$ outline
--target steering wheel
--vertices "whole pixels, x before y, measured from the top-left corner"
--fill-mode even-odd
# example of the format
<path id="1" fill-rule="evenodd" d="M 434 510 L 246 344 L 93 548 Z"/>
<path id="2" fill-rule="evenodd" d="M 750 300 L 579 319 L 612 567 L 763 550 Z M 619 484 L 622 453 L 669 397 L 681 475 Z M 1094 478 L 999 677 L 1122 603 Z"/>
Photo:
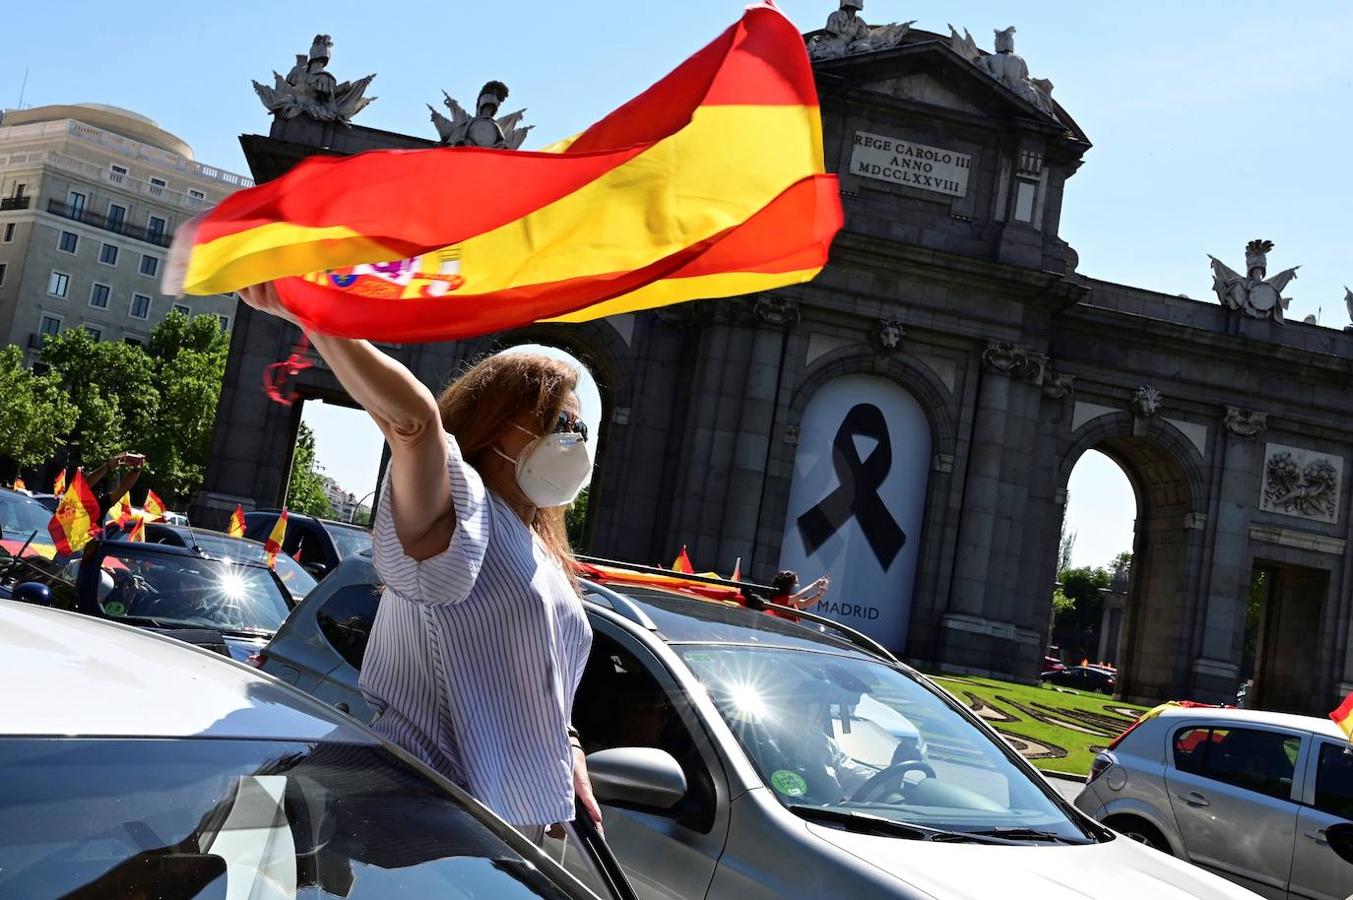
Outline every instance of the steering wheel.
<path id="1" fill-rule="evenodd" d="M 854 792 L 850 799 L 851 802 L 868 802 L 877 795 L 901 788 L 902 780 L 906 773 L 914 770 L 923 772 L 927 777 L 936 778 L 935 770 L 927 763 L 917 760 L 910 760 L 889 766 L 872 776 Z"/>

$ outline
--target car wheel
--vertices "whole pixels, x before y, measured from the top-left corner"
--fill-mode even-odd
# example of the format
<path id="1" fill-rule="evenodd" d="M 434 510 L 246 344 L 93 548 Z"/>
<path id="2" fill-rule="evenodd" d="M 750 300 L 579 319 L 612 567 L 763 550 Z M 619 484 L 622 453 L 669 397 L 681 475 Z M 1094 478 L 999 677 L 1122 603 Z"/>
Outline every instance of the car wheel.
<path id="1" fill-rule="evenodd" d="M 1173 855 L 1172 849 L 1159 830 L 1145 820 L 1132 816 L 1126 816 L 1107 819 L 1104 823 L 1127 838 L 1144 844 L 1166 854 Z"/>

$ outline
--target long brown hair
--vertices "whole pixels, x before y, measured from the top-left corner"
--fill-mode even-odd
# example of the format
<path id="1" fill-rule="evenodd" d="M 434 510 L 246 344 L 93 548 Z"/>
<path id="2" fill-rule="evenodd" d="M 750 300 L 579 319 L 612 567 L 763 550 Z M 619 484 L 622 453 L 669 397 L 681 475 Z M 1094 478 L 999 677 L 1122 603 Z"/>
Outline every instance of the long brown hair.
<path id="1" fill-rule="evenodd" d="M 513 351 L 500 353 L 480 359 L 447 386 L 437 400 L 443 425 L 456 440 L 466 461 L 483 475 L 494 443 L 509 428 L 511 420 L 528 411 L 535 418 L 538 434 L 552 431 L 567 396 L 576 389 L 578 371 L 568 363 L 535 353 Z M 566 533 L 564 508 L 537 509 L 532 527 L 576 587 L 573 555 Z"/>

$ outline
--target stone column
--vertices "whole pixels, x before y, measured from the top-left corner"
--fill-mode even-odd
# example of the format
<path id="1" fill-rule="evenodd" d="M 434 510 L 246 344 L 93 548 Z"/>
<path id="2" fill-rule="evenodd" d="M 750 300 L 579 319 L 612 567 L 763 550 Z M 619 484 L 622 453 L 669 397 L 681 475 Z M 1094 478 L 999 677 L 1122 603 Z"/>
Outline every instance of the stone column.
<path id="1" fill-rule="evenodd" d="M 1191 680 L 1200 698 L 1233 699 L 1237 687 L 1245 627 L 1245 611 L 1252 568 L 1249 534 L 1263 452 L 1262 435 L 1266 428 L 1266 414 L 1229 407 L 1223 423 L 1223 467 L 1212 525 L 1212 556 L 1206 584 L 1205 606 L 1194 644 L 1197 654 L 1192 664 Z"/>

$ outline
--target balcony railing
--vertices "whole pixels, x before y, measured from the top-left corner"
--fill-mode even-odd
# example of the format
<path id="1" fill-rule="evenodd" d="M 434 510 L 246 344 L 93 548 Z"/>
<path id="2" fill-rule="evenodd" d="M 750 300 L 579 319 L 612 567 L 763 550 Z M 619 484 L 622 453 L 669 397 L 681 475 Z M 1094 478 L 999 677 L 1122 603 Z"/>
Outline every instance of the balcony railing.
<path id="1" fill-rule="evenodd" d="M 24 210 L 29 207 L 31 200 L 31 196 L 14 196 L 0 199 L 0 211 Z"/>
<path id="2" fill-rule="evenodd" d="M 78 208 L 57 199 L 50 199 L 47 208 L 49 213 L 166 248 L 170 246 L 172 235 L 162 231 L 152 231 L 146 228 L 128 223 L 124 220 L 111 220 L 106 216 L 82 207 Z"/>

